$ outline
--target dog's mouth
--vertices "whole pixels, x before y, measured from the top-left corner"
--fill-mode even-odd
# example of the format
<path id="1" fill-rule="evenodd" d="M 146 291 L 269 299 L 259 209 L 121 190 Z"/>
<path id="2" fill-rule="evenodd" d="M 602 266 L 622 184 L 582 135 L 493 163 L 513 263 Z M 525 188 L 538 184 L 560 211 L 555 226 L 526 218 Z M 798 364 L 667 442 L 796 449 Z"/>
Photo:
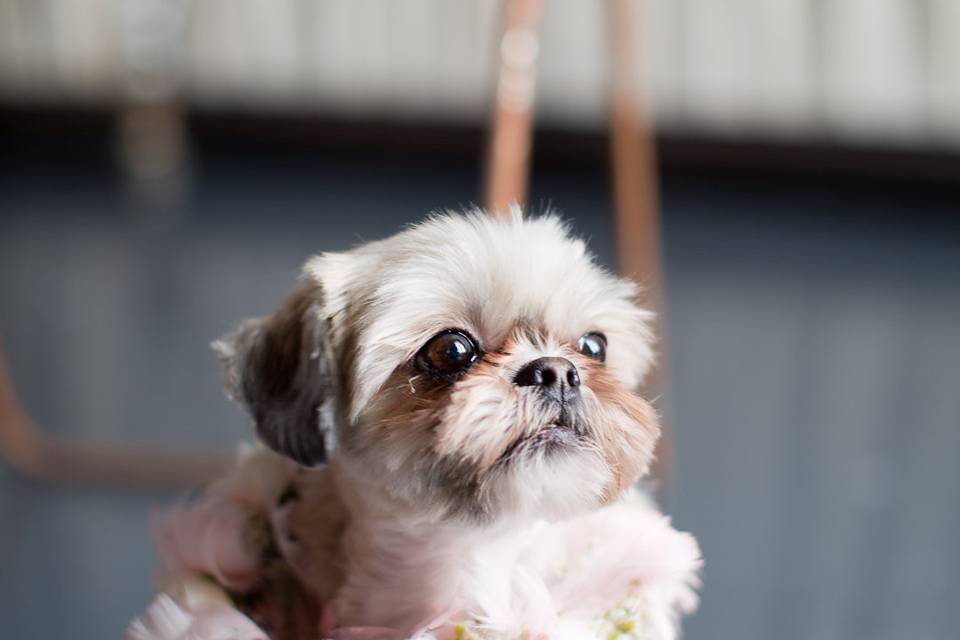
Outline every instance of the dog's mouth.
<path id="1" fill-rule="evenodd" d="M 506 463 L 521 456 L 531 454 L 550 454 L 572 449 L 580 444 L 584 436 L 584 432 L 580 425 L 565 412 L 561 413 L 556 419 L 546 424 L 532 433 L 516 440 L 501 454 L 499 462 Z"/>
<path id="2" fill-rule="evenodd" d="M 574 427 L 566 423 L 555 422 L 548 425 L 530 437 L 529 445 L 536 448 L 550 450 L 570 446 L 577 444 L 579 437 Z"/>

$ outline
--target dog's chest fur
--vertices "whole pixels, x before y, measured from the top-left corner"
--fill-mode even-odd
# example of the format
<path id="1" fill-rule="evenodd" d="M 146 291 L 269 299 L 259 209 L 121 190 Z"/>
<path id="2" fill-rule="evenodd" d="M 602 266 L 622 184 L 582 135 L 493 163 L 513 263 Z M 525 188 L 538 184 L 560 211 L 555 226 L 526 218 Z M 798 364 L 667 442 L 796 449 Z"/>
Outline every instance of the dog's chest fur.
<path id="1" fill-rule="evenodd" d="M 417 513 L 407 512 L 388 496 L 357 492 L 344 480 L 336 463 L 319 470 L 302 472 L 281 498 L 276 520 L 278 545 L 301 582 L 335 612 L 338 625 L 361 624 L 411 630 L 440 618 L 455 616 L 474 605 L 467 594 L 508 592 L 515 560 L 531 528 L 518 526 L 478 527 L 472 524 L 435 520 Z"/>

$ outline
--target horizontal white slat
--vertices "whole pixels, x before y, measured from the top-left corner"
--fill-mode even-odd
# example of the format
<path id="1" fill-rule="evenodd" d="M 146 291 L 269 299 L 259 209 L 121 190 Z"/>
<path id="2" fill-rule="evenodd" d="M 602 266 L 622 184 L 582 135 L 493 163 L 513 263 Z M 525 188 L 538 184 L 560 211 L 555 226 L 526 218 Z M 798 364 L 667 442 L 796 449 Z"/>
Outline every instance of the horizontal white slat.
<path id="1" fill-rule="evenodd" d="M 925 114 L 922 83 L 924 75 L 921 30 L 923 25 L 922 4 L 912 0 L 833 0 L 825 4 L 823 57 L 821 61 L 826 117 L 831 130 L 841 137 L 906 141 L 925 138 L 929 124 Z"/>
<path id="2" fill-rule="evenodd" d="M 925 26 L 929 35 L 929 65 L 927 83 L 930 105 L 929 119 L 934 144 L 960 146 L 960 3 L 956 0 L 930 0 L 930 12 Z"/>
<path id="3" fill-rule="evenodd" d="M 488 111 L 499 36 L 502 1 L 390 0 L 0 0 L 0 99 L 7 101 L 51 100 L 109 102 L 136 89 L 141 65 L 199 105 L 258 110 L 285 110 L 415 119 L 480 121 Z M 960 147 L 960 1 L 950 0 L 636 0 L 637 69 L 659 127 L 698 129 L 729 135 L 804 136 L 843 141 Z M 604 2 L 545 2 L 539 48 L 537 105 L 540 119 L 581 128 L 600 128 L 607 118 L 607 20 Z"/>

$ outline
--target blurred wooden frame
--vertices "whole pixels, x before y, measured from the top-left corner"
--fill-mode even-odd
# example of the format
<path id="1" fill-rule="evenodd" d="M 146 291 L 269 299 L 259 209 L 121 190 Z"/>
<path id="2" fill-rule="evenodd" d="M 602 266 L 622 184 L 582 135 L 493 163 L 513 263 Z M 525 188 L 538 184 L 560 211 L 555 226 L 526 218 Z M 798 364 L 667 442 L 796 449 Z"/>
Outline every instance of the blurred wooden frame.
<path id="1" fill-rule="evenodd" d="M 661 279 L 660 224 L 654 142 L 641 91 L 635 9 L 642 0 L 607 0 L 607 27 L 609 51 L 610 152 L 615 209 L 615 219 L 618 265 L 621 273 L 643 284 L 645 289 L 645 304 L 656 312 L 655 334 L 659 337 L 659 362 L 646 383 L 645 395 L 660 401 L 665 381 L 666 341 Z M 529 179 L 534 115 L 534 94 L 538 48 L 538 24 L 543 7 L 541 0 L 507 0 L 504 9 L 504 27 L 499 49 L 499 64 L 488 149 L 485 205 L 492 215 L 506 215 L 512 203 L 525 204 Z M 666 429 L 659 448 L 653 477 L 663 481 L 672 460 L 672 441 Z"/>
<path id="2" fill-rule="evenodd" d="M 607 0 L 610 59 L 611 158 L 618 260 L 621 272 L 645 284 L 648 305 L 657 312 L 661 362 L 648 383 L 648 397 L 660 397 L 664 375 L 665 343 L 660 276 L 660 235 L 653 144 L 639 89 L 633 8 L 634 0 Z M 2 352 L 0 352 L 0 457 L 27 477 L 51 483 L 102 488 L 155 489 L 183 489 L 200 485 L 221 473 L 229 463 L 230 452 L 164 448 L 113 442 L 79 441 L 47 433 L 30 419 L 17 400 Z M 493 215 L 504 215 L 511 203 L 525 201 L 529 175 L 539 22 L 542 9 L 541 0 L 506 0 L 487 164 L 486 205 Z M 669 438 L 661 440 L 658 477 L 662 478 L 670 457 Z"/>
<path id="3" fill-rule="evenodd" d="M 172 448 L 103 441 L 83 441 L 52 434 L 40 428 L 30 419 L 17 400 L 3 356 L 0 352 L 0 453 L 7 463 L 30 479 L 56 484 L 94 488 L 116 488 L 150 490 L 182 490 L 202 485 L 225 470 L 231 457 L 230 452 Z"/>

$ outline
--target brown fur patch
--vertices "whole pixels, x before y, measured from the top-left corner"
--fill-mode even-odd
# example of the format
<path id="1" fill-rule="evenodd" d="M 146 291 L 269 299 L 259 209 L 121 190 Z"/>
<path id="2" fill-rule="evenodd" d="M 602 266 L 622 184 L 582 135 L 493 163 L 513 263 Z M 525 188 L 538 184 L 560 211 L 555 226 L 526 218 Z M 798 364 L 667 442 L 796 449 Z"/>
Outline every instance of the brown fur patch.
<path id="1" fill-rule="evenodd" d="M 328 356 L 329 343 L 325 318 L 318 317 L 322 293 L 319 284 L 309 283 L 298 288 L 272 316 L 246 321 L 224 341 L 221 351 L 233 397 L 243 402 L 255 421 L 260 439 L 273 449 L 309 466 L 325 461 L 327 454 L 323 431 L 334 428 L 329 418 L 322 422 L 318 410 L 326 400 L 336 395 L 336 385 Z"/>
<path id="2" fill-rule="evenodd" d="M 602 364 L 581 357 L 576 359 L 584 383 L 593 393 L 599 405 L 598 410 L 604 416 L 592 423 L 595 436 L 602 452 L 614 472 L 615 486 L 611 487 L 611 500 L 646 473 L 652 459 L 655 446 L 661 432 L 659 419 L 655 410 L 646 400 L 628 390 L 605 369 Z"/>
<path id="3" fill-rule="evenodd" d="M 262 343 L 257 352 L 259 358 L 250 364 L 257 367 L 270 375 L 264 375 L 261 384 L 265 393 L 278 396 L 282 396 L 290 392 L 300 364 L 300 359 L 303 349 L 304 319 L 311 306 L 318 303 L 321 297 L 320 285 L 313 283 L 308 283 L 295 290 L 272 316 L 266 322 L 262 330 Z"/>

